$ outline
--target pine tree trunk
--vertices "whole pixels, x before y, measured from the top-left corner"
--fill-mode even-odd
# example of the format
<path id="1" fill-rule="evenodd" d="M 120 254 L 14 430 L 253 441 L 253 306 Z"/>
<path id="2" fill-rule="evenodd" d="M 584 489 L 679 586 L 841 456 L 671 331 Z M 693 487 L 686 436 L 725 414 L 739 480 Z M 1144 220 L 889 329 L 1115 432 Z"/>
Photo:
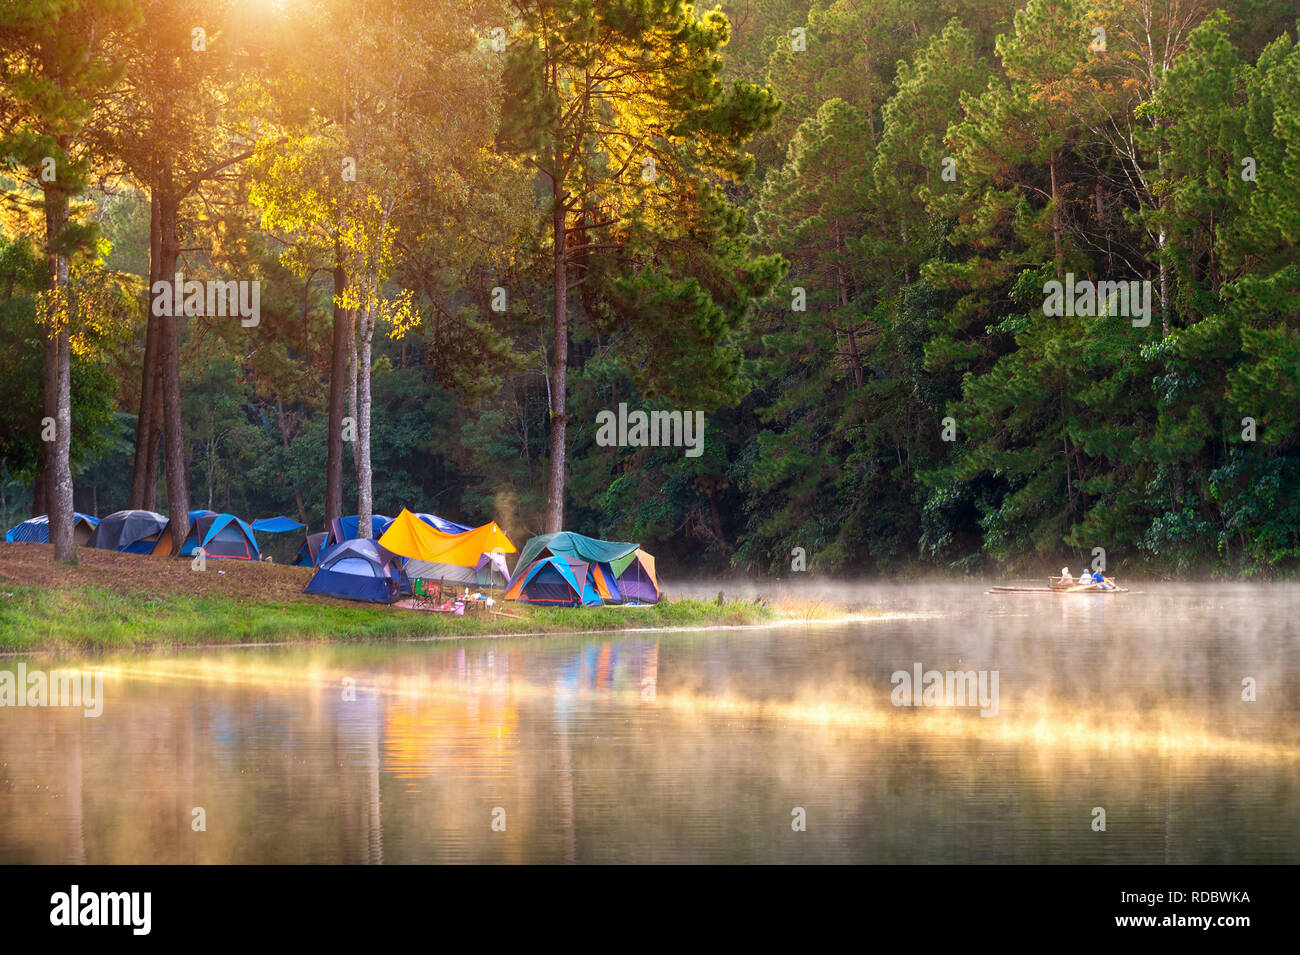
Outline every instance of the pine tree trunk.
<path id="1" fill-rule="evenodd" d="M 374 316 L 372 310 L 363 308 L 361 314 L 361 338 L 357 373 L 358 383 L 357 432 L 356 456 L 358 480 L 358 538 L 369 540 L 372 536 L 372 482 L 370 444 L 371 393 L 370 371 L 371 361 L 371 346 L 374 328 Z"/>
<path id="2" fill-rule="evenodd" d="M 49 537 L 56 561 L 71 561 L 74 556 L 73 515 L 73 485 L 70 464 L 71 401 L 70 396 L 70 340 L 68 324 L 71 319 L 72 306 L 68 299 L 68 260 L 62 246 L 69 218 L 69 201 L 66 193 L 56 187 L 45 190 L 47 254 L 47 287 L 53 294 L 53 323 L 46 326 L 45 356 L 44 414 L 55 421 L 54 440 L 44 442 L 49 524 Z"/>
<path id="3" fill-rule="evenodd" d="M 325 504 L 325 524 L 342 516 L 343 484 L 343 423 L 345 400 L 347 394 L 349 317 L 346 310 L 336 302 L 334 306 L 331 349 L 331 364 L 328 409 L 327 466 Z M 336 263 L 333 273 L 333 289 L 336 300 L 346 290 L 347 276 L 341 261 L 341 251 L 336 240 L 335 252 Z"/>
<path id="4" fill-rule="evenodd" d="M 149 289 L 146 294 L 147 310 L 146 342 L 141 379 L 140 403 L 137 424 L 129 505 L 131 509 L 152 508 L 153 502 L 150 487 L 156 484 L 156 440 L 154 440 L 158 353 L 161 322 L 153 313 L 153 286 L 160 278 L 160 237 L 159 204 L 155 193 L 151 198 Z"/>
<path id="5" fill-rule="evenodd" d="M 550 409 L 551 427 L 548 492 L 545 519 L 545 532 L 551 533 L 563 530 L 564 510 L 565 460 L 567 431 L 566 390 L 568 357 L 566 220 L 564 204 L 566 197 L 559 183 L 553 184 L 554 299 L 553 308 L 554 351 L 552 360 L 550 384 L 551 405 Z"/>
<path id="6" fill-rule="evenodd" d="M 165 470 L 169 523 L 175 552 L 180 553 L 189 529 L 188 513 L 190 508 L 186 461 L 184 452 L 179 375 L 179 334 L 181 315 L 162 317 L 160 345 Z M 179 199 L 173 190 L 171 165 L 164 165 L 160 195 L 160 268 L 163 276 L 174 283 L 179 253 L 178 229 Z"/>

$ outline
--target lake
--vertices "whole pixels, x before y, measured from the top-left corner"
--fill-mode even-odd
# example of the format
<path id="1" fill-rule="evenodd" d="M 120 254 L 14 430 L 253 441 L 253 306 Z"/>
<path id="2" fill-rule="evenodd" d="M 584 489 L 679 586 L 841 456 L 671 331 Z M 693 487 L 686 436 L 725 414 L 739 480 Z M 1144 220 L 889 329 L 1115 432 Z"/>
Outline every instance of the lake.
<path id="1" fill-rule="evenodd" d="M 1300 588 L 1289 585 L 1134 585 L 1134 593 L 1109 596 L 993 596 L 981 584 L 786 587 L 782 593 L 886 612 L 882 619 L 747 629 L 402 643 L 142 652 L 77 658 L 31 655 L 0 658 L 0 671 L 82 668 L 103 673 L 102 715 L 90 718 L 74 707 L 0 706 L 0 863 L 838 862 L 885 863 L 1300 863 Z M 914 705 L 894 705 L 919 673 Z"/>

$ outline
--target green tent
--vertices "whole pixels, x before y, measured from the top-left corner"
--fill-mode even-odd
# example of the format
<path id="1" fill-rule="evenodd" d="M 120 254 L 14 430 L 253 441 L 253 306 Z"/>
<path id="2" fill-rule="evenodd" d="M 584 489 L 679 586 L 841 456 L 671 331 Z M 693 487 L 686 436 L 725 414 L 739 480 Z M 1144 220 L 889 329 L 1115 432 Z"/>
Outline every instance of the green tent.
<path id="1" fill-rule="evenodd" d="M 611 565 L 622 558 L 635 554 L 639 545 L 634 543 L 602 541 L 571 532 L 559 532 L 532 537 L 524 546 L 516 564 L 516 574 L 521 573 L 540 557 L 551 555 L 571 558 L 589 562 Z"/>

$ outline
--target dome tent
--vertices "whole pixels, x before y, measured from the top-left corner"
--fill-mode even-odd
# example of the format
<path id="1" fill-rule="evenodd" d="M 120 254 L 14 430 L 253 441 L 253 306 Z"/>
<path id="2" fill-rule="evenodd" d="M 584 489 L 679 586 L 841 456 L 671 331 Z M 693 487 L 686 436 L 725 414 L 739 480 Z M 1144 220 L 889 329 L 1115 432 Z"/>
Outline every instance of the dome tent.
<path id="1" fill-rule="evenodd" d="M 390 603 L 400 595 L 410 594 L 410 584 L 397 556 L 373 540 L 359 539 L 346 541 L 331 548 L 320 557 L 316 572 L 304 591 L 308 593 L 352 600 L 382 603 Z"/>

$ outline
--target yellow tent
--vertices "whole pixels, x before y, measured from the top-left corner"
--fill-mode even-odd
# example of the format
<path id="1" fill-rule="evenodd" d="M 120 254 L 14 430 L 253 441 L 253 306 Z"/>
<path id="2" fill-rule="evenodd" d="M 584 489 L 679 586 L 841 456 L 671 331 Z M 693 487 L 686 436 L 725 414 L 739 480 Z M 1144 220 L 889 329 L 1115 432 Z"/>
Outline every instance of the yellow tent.
<path id="1" fill-rule="evenodd" d="M 516 553 L 516 548 L 505 534 L 494 522 L 459 534 L 448 534 L 434 528 L 404 508 L 377 542 L 382 546 L 398 555 L 418 560 L 436 562 L 468 567 L 475 567 L 484 553 Z"/>

